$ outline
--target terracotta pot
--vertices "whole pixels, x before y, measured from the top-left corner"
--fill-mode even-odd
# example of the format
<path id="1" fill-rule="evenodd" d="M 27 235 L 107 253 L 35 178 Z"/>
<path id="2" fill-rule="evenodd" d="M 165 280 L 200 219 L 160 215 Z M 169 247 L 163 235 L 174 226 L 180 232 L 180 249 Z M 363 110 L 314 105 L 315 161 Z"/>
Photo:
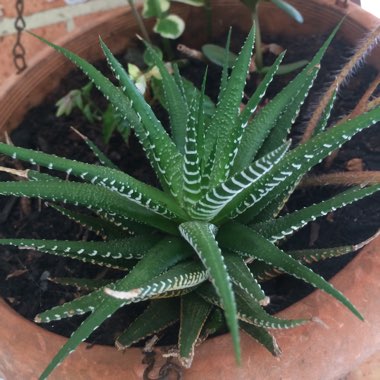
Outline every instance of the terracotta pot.
<path id="1" fill-rule="evenodd" d="M 208 341 L 197 349 L 192 368 L 185 372 L 184 379 L 256 379 L 338 379 L 360 363 L 380 348 L 380 306 L 378 273 L 380 273 L 380 238 L 367 247 L 341 272 L 331 281 L 357 306 L 367 321 L 361 322 L 334 300 L 321 292 L 317 291 L 279 314 L 285 318 L 314 316 L 320 321 L 287 331 L 275 332 L 283 353 L 280 358 L 274 358 L 265 350 L 242 333 L 243 365 L 238 369 L 233 358 L 230 336 L 226 335 Z M 19 316 L 4 301 L 0 301 L 0 379 L 36 379 L 65 341 L 64 338 L 49 332 Z M 22 75 L 10 79 L 0 90 L 0 135 L 16 127 L 28 110 L 39 103 L 53 90 L 72 67 L 67 61 L 50 49 L 44 48 L 29 64 L 29 68 Z M 349 13 L 340 33 L 344 33 L 348 41 L 355 42 L 378 23 L 377 19 L 351 4 L 345 9 L 335 5 L 335 0 L 293 0 L 294 5 L 304 14 L 305 22 L 302 26 L 292 22 L 281 12 L 268 14 L 267 7 L 262 7 L 262 25 L 271 33 L 293 35 L 328 31 L 340 21 L 343 15 Z M 122 353 L 111 347 L 97 346 L 88 349 L 83 343 L 50 377 L 56 379 L 141 379 L 144 369 L 141 351 L 133 348 Z M 99 33 L 115 52 L 121 51 L 130 42 L 137 31 L 137 27 L 129 12 L 121 10 L 90 25 L 83 30 L 58 42 L 90 60 L 102 57 L 97 41 Z M 214 1 L 214 31 L 218 31 L 231 24 L 246 28 L 250 26 L 250 15 L 237 1 Z M 194 32 L 201 30 L 204 21 L 197 8 L 179 7 L 178 12 L 188 20 L 188 28 L 184 40 L 194 39 Z M 368 59 L 380 70 L 380 48 Z M 196 33 L 197 43 L 201 43 L 202 33 Z"/>

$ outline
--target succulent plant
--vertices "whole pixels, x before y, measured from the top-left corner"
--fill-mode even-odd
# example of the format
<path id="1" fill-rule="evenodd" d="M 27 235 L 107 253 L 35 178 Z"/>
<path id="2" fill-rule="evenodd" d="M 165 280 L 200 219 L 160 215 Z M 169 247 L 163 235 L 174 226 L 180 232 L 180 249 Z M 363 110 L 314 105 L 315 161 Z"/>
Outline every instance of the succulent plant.
<path id="1" fill-rule="evenodd" d="M 117 340 L 117 347 L 124 348 L 163 329 L 179 320 L 178 356 L 183 365 L 190 366 L 196 343 L 223 323 L 227 325 L 232 337 L 236 358 L 240 362 L 239 328 L 243 329 L 276 356 L 280 350 L 268 329 L 290 328 L 305 323 L 307 319 L 285 320 L 269 314 L 264 307 L 269 301 L 258 283 L 275 269 L 299 278 L 334 297 L 362 320 L 361 314 L 338 290 L 306 266 L 307 262 L 346 253 L 356 247 L 342 247 L 286 253 L 278 246 L 285 238 L 317 218 L 380 190 L 380 185 L 354 187 L 325 201 L 285 215 L 278 214 L 301 179 L 314 166 L 360 131 L 380 121 L 380 107 L 330 128 L 325 128 L 331 106 L 322 116 L 313 137 L 306 142 L 292 148 L 287 135 L 319 71 L 321 59 L 335 34 L 335 30 L 308 65 L 266 105 L 255 113 L 284 56 L 280 55 L 242 111 L 240 106 L 256 32 L 252 28 L 230 73 L 225 62 L 222 74 L 219 98 L 211 117 L 204 116 L 206 72 L 201 90 L 194 88 L 191 99 L 185 95 L 184 82 L 176 68 L 171 76 L 157 53 L 147 43 L 147 50 L 161 74 L 165 104 L 170 119 L 170 135 L 165 129 L 123 68 L 101 39 L 100 43 L 108 62 L 120 84 L 116 86 L 89 63 L 71 52 L 40 38 L 76 64 L 132 126 L 162 187 L 156 188 L 141 182 L 118 169 L 93 143 L 88 144 L 99 159 L 100 165 L 88 164 L 1 143 L 0 152 L 31 164 L 66 173 L 71 178 L 66 180 L 34 170 L 18 171 L 3 169 L 25 177 L 30 181 L 0 182 L 0 194 L 40 198 L 54 203 L 57 210 L 102 235 L 105 241 L 59 241 L 24 239 L 1 239 L 0 244 L 34 248 L 40 251 L 128 271 L 123 278 L 105 283 L 82 279 L 77 284 L 93 290 L 86 295 L 39 314 L 35 320 L 39 323 L 45 323 L 80 314 L 89 314 L 41 375 L 42 380 L 104 321 L 120 308 L 138 302 L 149 301 L 149 306 Z M 66 208 L 65 204 L 81 207 L 80 211 Z"/>

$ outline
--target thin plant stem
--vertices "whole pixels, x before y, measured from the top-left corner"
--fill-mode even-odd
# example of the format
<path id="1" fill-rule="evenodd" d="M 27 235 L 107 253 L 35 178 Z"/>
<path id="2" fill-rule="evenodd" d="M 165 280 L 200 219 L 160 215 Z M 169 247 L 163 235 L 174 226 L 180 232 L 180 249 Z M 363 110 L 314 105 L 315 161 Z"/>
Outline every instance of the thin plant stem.
<path id="1" fill-rule="evenodd" d="M 355 107 L 351 113 L 343 118 L 339 123 L 340 124 L 361 114 L 375 107 L 376 103 L 372 108 L 368 108 L 370 103 L 369 100 L 372 95 L 377 88 L 380 82 L 380 75 L 379 73 L 372 82 Z M 337 156 L 338 150 L 336 150 L 329 156 L 325 160 L 325 168 L 330 168 Z"/>
<path id="2" fill-rule="evenodd" d="M 132 10 L 133 15 L 135 18 L 137 22 L 142 35 L 145 41 L 146 41 L 150 44 L 151 44 L 151 40 L 148 33 L 143 21 L 143 20 L 135 5 L 135 0 L 127 0 Z"/>
<path id="3" fill-rule="evenodd" d="M 380 97 L 378 97 L 374 99 L 367 104 L 366 111 L 368 111 L 380 105 Z"/>
<path id="4" fill-rule="evenodd" d="M 299 187 L 307 187 L 324 186 L 328 185 L 333 186 L 338 186 L 367 185 L 374 185 L 380 183 L 380 171 L 354 171 L 352 172 L 340 172 L 324 174 L 316 176 L 312 176 L 304 178 L 299 185 Z"/>
<path id="5" fill-rule="evenodd" d="M 366 112 L 369 102 L 370 97 L 371 97 L 376 90 L 380 83 L 380 74 L 378 74 L 374 80 L 372 82 L 354 109 L 350 114 L 350 118 L 352 118 Z"/>
<path id="6" fill-rule="evenodd" d="M 308 141 L 312 136 L 315 129 L 321 117 L 323 112 L 326 108 L 333 94 L 353 71 L 360 62 L 364 56 L 368 54 L 375 46 L 380 34 L 380 25 L 374 31 L 373 30 L 360 46 L 355 53 L 351 58 L 344 66 L 342 70 L 324 94 L 324 95 L 320 101 L 318 106 L 314 112 L 306 128 L 303 136 L 301 140 L 301 143 Z"/>
<path id="7" fill-rule="evenodd" d="M 252 15 L 256 30 L 255 39 L 255 60 L 256 66 L 259 72 L 262 69 L 263 65 L 262 44 L 261 34 L 259 21 L 259 17 L 258 12 L 259 2 L 255 5 L 255 10 Z"/>
<path id="8" fill-rule="evenodd" d="M 205 0 L 204 7 L 206 15 L 207 25 L 207 34 L 209 39 L 212 39 L 213 34 L 212 21 L 212 10 L 211 1 L 209 0 Z"/>
<path id="9" fill-rule="evenodd" d="M 174 55 L 173 50 L 171 46 L 170 42 L 167 38 L 161 37 L 162 44 L 164 52 L 165 52 L 166 56 L 169 61 L 173 59 Z"/>

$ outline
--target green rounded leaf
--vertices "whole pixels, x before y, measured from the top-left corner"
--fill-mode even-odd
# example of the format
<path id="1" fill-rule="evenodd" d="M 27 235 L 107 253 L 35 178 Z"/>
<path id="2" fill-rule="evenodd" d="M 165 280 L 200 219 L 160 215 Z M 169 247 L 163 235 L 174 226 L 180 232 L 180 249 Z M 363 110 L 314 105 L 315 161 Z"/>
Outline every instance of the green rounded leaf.
<path id="1" fill-rule="evenodd" d="M 170 4 L 169 0 L 144 0 L 143 10 L 142 14 L 144 18 L 155 17 L 159 17 L 169 9 L 170 5 Z"/>
<path id="2" fill-rule="evenodd" d="M 170 15 L 160 19 L 158 19 L 154 27 L 154 31 L 162 36 L 162 37 L 170 39 L 175 39 L 179 37 L 183 32 L 185 27 L 185 23 L 179 16 L 175 15 Z"/>

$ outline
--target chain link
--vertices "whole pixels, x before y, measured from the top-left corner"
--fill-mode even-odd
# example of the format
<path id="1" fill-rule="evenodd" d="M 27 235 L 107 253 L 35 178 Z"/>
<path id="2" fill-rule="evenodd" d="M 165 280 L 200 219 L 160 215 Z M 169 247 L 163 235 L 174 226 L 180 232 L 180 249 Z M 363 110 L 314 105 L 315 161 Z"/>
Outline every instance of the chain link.
<path id="1" fill-rule="evenodd" d="M 22 45 L 21 40 L 22 33 L 26 26 L 25 21 L 23 17 L 24 7 L 24 0 L 16 0 L 16 6 L 17 16 L 14 25 L 17 32 L 16 37 L 16 41 L 13 47 L 12 54 L 13 52 L 13 61 L 16 68 L 18 74 L 24 71 L 27 67 L 26 61 L 25 57 L 26 53 L 25 47 Z"/>

